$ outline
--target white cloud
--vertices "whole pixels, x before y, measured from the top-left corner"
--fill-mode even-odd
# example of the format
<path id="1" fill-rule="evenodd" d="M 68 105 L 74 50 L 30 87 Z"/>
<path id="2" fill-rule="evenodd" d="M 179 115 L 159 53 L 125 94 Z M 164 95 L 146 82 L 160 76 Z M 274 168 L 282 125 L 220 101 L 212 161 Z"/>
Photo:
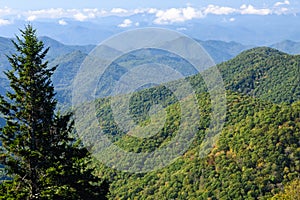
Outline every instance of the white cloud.
<path id="1" fill-rule="evenodd" d="M 132 25 L 132 21 L 130 19 L 126 19 L 122 22 L 124 23 L 119 24 L 118 27 L 124 28 L 128 27 Z"/>
<path id="2" fill-rule="evenodd" d="M 90 9 L 92 8 L 85 8 L 84 7 L 83 12 L 87 13 L 92 12 L 93 13 L 97 13 L 98 11 L 98 9 L 96 8 Z"/>
<path id="3" fill-rule="evenodd" d="M 37 16 L 36 18 L 36 15 L 29 15 L 31 16 L 27 17 L 27 21 L 32 21 L 36 20 Z"/>
<path id="4" fill-rule="evenodd" d="M 279 12 L 280 12 L 280 14 L 288 12 L 288 8 L 281 8 Z"/>
<path id="5" fill-rule="evenodd" d="M 272 14 L 272 10 L 267 8 L 259 9 L 257 9 L 251 5 L 248 5 L 248 6 L 244 4 L 244 6 L 243 4 L 240 8 L 240 13 L 243 14 L 261 15 L 267 15 Z"/>
<path id="6" fill-rule="evenodd" d="M 183 8 L 182 11 L 182 13 L 185 19 L 188 20 L 195 18 L 200 13 L 197 13 L 197 12 L 194 8 L 190 7 L 186 7 L 188 8 Z"/>
<path id="7" fill-rule="evenodd" d="M 284 5 L 290 5 L 290 4 L 289 0 L 285 0 L 284 2 L 277 2 L 273 5 L 276 7 L 278 7 Z"/>
<path id="8" fill-rule="evenodd" d="M 74 14 L 74 16 L 73 16 L 75 20 L 80 21 L 84 21 L 89 18 L 88 17 L 88 16 L 85 15 L 81 13 L 76 13 L 78 14 Z"/>
<path id="9" fill-rule="evenodd" d="M 74 19 L 80 21 L 85 21 L 89 19 L 92 19 L 98 17 L 102 17 L 108 15 L 108 12 L 105 10 L 99 10 L 96 8 L 92 9 L 84 9 L 80 10 L 76 9 L 71 9 L 67 10 L 66 15 L 63 17 L 69 17 L 70 15 L 73 16 Z"/>
<path id="10" fill-rule="evenodd" d="M 135 26 L 139 26 L 140 24 L 141 23 L 137 22 L 136 21 Z"/>
<path id="11" fill-rule="evenodd" d="M 274 12 L 275 13 L 278 15 L 285 14 L 289 13 L 289 9 L 284 7 L 279 7 L 281 8 L 277 8 Z"/>
<path id="12" fill-rule="evenodd" d="M 158 24 L 164 24 L 176 22 L 183 22 L 184 20 L 184 18 L 181 13 L 180 9 L 172 8 L 165 11 L 161 10 L 156 13 L 156 17 L 157 17 L 154 22 Z"/>
<path id="13" fill-rule="evenodd" d="M 26 12 L 25 15 L 30 16 L 35 16 L 39 18 L 56 18 L 61 17 L 67 12 L 64 9 L 60 8 L 51 8 L 49 9 L 45 9 L 29 11 Z"/>
<path id="14" fill-rule="evenodd" d="M 148 10 L 148 14 L 154 14 L 159 10 L 155 8 L 151 8 Z"/>
<path id="15" fill-rule="evenodd" d="M 140 8 L 138 9 L 134 9 L 133 12 L 135 14 L 145 13 L 148 12 L 148 9 Z"/>
<path id="16" fill-rule="evenodd" d="M 159 24 L 166 24 L 178 22 L 182 22 L 196 18 L 198 18 L 203 17 L 203 16 L 202 12 L 191 7 L 188 7 L 184 8 L 172 8 L 165 10 L 158 10 L 156 13 L 156 18 L 154 21 L 154 23 Z"/>
<path id="17" fill-rule="evenodd" d="M 52 8 L 47 9 L 33 10 L 22 11 L 20 10 L 13 10 L 9 8 L 6 7 L 2 9 L 0 7 L 0 17 L 5 17 L 5 18 L 9 17 L 12 18 L 25 19 L 29 21 L 31 21 L 39 19 L 49 19 L 72 18 L 79 21 L 86 21 L 86 20 L 95 18 L 100 17 L 112 15 L 125 16 L 130 15 L 134 13 L 134 10 L 130 11 L 130 12 L 124 9 L 120 8 L 115 8 L 109 11 L 102 9 L 93 8 L 75 9 Z M 146 13 L 148 9 L 144 9 Z M 140 12 L 143 10 L 141 9 L 138 11 Z"/>
<path id="18" fill-rule="evenodd" d="M 157 10 L 156 13 L 156 18 L 153 23 L 160 24 L 170 24 L 180 22 L 184 22 L 188 20 L 199 18 L 202 18 L 210 14 L 217 15 L 241 14 L 263 15 L 268 15 L 273 13 L 276 11 L 266 8 L 255 8 L 254 6 L 250 5 L 245 5 L 245 4 L 240 7 L 241 8 L 223 7 L 215 5 L 208 5 L 208 6 L 201 9 L 196 9 L 192 7 L 180 8 L 172 8 L 165 10 Z M 229 21 L 234 21 L 235 19 L 233 18 Z"/>
<path id="19" fill-rule="evenodd" d="M 68 18 L 72 18 L 74 14 L 78 13 L 78 11 L 74 9 L 67 9 L 67 10 L 60 8 L 51 8 L 49 9 L 31 10 L 22 12 L 21 15 L 26 17 L 28 21 L 31 21 L 43 18 L 44 19 L 51 19 Z"/>
<path id="20" fill-rule="evenodd" d="M 268 8 L 256 8 L 252 5 L 247 5 L 245 4 L 240 7 L 241 8 L 225 7 L 214 5 L 209 5 L 206 7 L 199 9 L 194 8 L 189 6 L 190 7 L 182 8 L 172 8 L 165 10 L 156 10 L 155 13 L 156 18 L 153 23 L 160 24 L 169 24 L 181 22 L 185 22 L 185 21 L 193 19 L 202 18 L 210 14 L 215 15 L 223 15 L 238 14 L 247 15 L 245 14 L 252 15 L 267 15 L 275 13 L 275 14 L 279 14 L 284 12 L 286 13 L 290 10 L 288 9 L 278 9 L 272 8 L 274 9 Z M 229 21 L 233 22 L 236 19 L 232 18 Z M 284 2 L 287 3 L 287 1 Z"/>
<path id="21" fill-rule="evenodd" d="M 129 12 L 125 9 L 121 8 L 114 8 L 109 12 L 117 14 L 121 14 L 124 13 L 122 14 Z"/>
<path id="22" fill-rule="evenodd" d="M 209 14 L 222 15 L 226 15 L 234 13 L 238 10 L 235 9 L 230 7 L 222 7 L 214 5 L 208 5 L 208 7 L 204 10 L 204 14 L 206 15 Z"/>
<path id="23" fill-rule="evenodd" d="M 2 10 L 0 7 L 0 16 L 5 16 L 15 14 L 15 13 L 16 12 L 11 9 L 7 7 L 4 7 Z"/>
<path id="24" fill-rule="evenodd" d="M 5 19 L 1 19 L 0 17 L 0 26 L 7 25 L 11 24 L 11 21 Z"/>
<path id="25" fill-rule="evenodd" d="M 166 24 L 179 23 L 194 19 L 204 18 L 210 15 L 225 15 L 238 14 L 263 15 L 276 14 L 278 15 L 283 14 L 294 13 L 295 9 L 287 6 L 291 4 L 289 0 L 279 0 L 272 7 L 257 8 L 250 4 L 249 6 L 245 4 L 239 7 L 228 7 L 211 4 L 201 8 L 193 7 L 187 4 L 187 6 L 182 8 L 156 9 L 158 8 L 141 8 L 128 10 L 121 8 L 115 8 L 108 10 L 94 8 L 72 9 L 54 8 L 35 10 L 29 10 L 25 11 L 8 8 L 9 7 L 0 8 L 0 19 L 5 19 L 12 22 L 15 19 L 32 21 L 40 19 L 56 19 L 59 24 L 64 24 L 63 22 L 59 23 L 59 20 L 64 19 L 73 19 L 79 21 L 85 21 L 92 19 L 108 16 L 120 16 L 125 18 L 129 18 L 129 16 L 136 14 L 149 15 L 153 15 L 154 19 L 153 22 L 157 24 Z M 131 24 L 127 19 L 126 23 L 121 23 L 119 27 L 134 25 L 139 26 L 135 24 Z"/>
<path id="26" fill-rule="evenodd" d="M 272 9 L 274 9 L 274 13 L 279 14 L 277 15 L 286 14 L 291 10 L 285 7 L 291 4 L 290 3 L 289 0 L 286 0 L 282 2 L 277 2 L 274 4 L 274 8 Z"/>
<path id="27" fill-rule="evenodd" d="M 64 20 L 62 19 L 57 22 L 61 25 L 67 25 L 68 23 Z"/>
<path id="28" fill-rule="evenodd" d="M 82 10 L 84 14 L 85 13 L 88 17 L 89 18 L 94 18 L 99 16 L 102 17 L 100 16 L 104 16 L 109 13 L 107 12 L 109 11 L 103 10 L 104 9 L 99 10 L 96 8 L 92 9 L 84 9 Z"/>
<path id="29" fill-rule="evenodd" d="M 23 11 L 17 10 L 13 10 L 9 8 L 3 8 L 5 9 L 0 9 L 0 17 L 8 17 L 22 19 L 22 18 L 31 21 L 39 19 L 49 19 L 72 18 L 79 21 L 84 21 L 88 19 L 89 19 L 111 15 L 122 15 L 117 12 L 125 12 L 118 9 L 112 10 L 117 13 L 112 13 L 108 11 L 102 9 L 100 10 L 96 8 L 80 9 L 73 9 L 53 8 L 47 9 L 33 10 Z"/>
<path id="30" fill-rule="evenodd" d="M 230 18 L 229 21 L 231 22 L 233 22 L 237 19 L 233 18 Z"/>

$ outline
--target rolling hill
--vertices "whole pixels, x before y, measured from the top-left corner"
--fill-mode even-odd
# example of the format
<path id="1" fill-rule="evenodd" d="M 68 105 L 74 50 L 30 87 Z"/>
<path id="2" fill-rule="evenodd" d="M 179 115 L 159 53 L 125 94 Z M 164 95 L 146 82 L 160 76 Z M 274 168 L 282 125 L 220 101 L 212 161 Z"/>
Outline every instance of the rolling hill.
<path id="1" fill-rule="evenodd" d="M 290 40 L 286 40 L 278 43 L 276 43 L 270 46 L 271 47 L 287 53 L 290 54 L 300 54 L 300 44 L 299 42 L 295 42 Z"/>
<path id="2" fill-rule="evenodd" d="M 57 93 L 57 97 L 61 106 L 66 104 L 70 105 L 71 99 L 71 89 L 73 80 L 80 66 L 89 52 L 95 48 L 95 45 L 66 45 L 46 36 L 39 38 L 44 42 L 44 46 L 50 48 L 46 58 L 49 62 L 49 66 L 59 65 L 52 78 Z M 250 47 L 234 42 L 210 41 L 199 41 L 199 42 L 211 56 L 217 64 L 218 63 L 232 58 L 245 49 Z M 11 39 L 0 37 L 0 71 L 4 71 L 10 68 L 6 56 L 14 52 L 13 43 L 12 45 Z M 153 52 L 147 52 L 154 55 L 153 59 L 146 62 L 163 62 L 165 64 L 180 66 L 183 68 L 188 65 L 184 59 L 178 60 L 169 54 L 161 54 L 161 51 L 151 50 Z M 9 87 L 7 80 L 4 74 L 0 73 L 0 94 L 4 94 Z M 128 55 L 131 60 L 140 56 L 139 61 L 134 64 L 142 64 L 141 60 L 146 60 L 142 50 L 141 52 L 133 52 L 132 54 Z M 105 87 L 110 88 L 115 76 L 111 76 L 106 83 Z M 124 56 L 123 60 L 119 60 L 125 67 L 132 64 L 131 62 L 128 63 L 124 62 Z M 191 72 L 182 73 L 186 76 L 196 74 Z M 116 75 L 120 69 L 115 65 Z"/>
<path id="3" fill-rule="evenodd" d="M 226 61 L 227 61 L 233 58 L 239 54 L 243 51 L 247 49 L 249 49 L 253 46 L 247 45 L 243 45 L 243 44 L 231 41 L 232 42 L 227 42 L 212 40 L 203 41 L 197 40 L 203 47 L 212 57 L 216 64 Z"/>
<path id="4" fill-rule="evenodd" d="M 43 37 L 39 38 L 44 42 L 45 47 L 50 47 L 50 49 L 46 59 L 49 60 L 50 66 L 58 65 L 58 69 L 55 73 L 53 79 L 54 85 L 58 92 L 58 97 L 62 104 L 65 102 L 70 102 L 70 96 L 69 94 L 72 81 L 85 57 L 91 50 L 95 48 L 95 45 L 85 45 L 81 46 L 77 45 L 66 45 L 48 37 Z M 241 57 L 246 54 L 245 53 L 228 63 L 225 62 L 241 53 L 241 52 L 251 48 L 251 46 L 242 45 L 242 44 L 234 42 L 227 42 L 211 40 L 205 41 L 197 40 L 210 55 L 217 65 L 222 62 L 226 63 L 221 66 L 231 65 L 239 59 L 246 59 Z M 9 38 L 0 37 L 0 71 L 3 71 L 9 68 L 9 64 L 6 57 L 7 54 L 13 53 L 13 46 Z M 284 41 L 270 46 L 283 50 L 288 53 L 295 53 L 300 52 L 300 46 L 298 43 L 290 41 Z M 0 74 L 0 94 L 4 94 L 8 87 L 8 84 L 3 73 Z M 179 65 L 184 64 L 184 60 L 179 61 L 169 56 L 164 58 L 164 63 L 171 64 Z M 287 86 L 287 78 L 282 84 Z M 154 59 L 152 62 L 160 62 Z M 257 93 L 256 91 L 252 91 L 252 93 Z M 289 56 L 285 60 L 289 60 Z M 246 80 L 238 80 L 241 81 L 248 81 Z M 188 72 L 187 75 L 191 75 Z M 276 86 L 280 87 L 280 84 Z M 230 89 L 234 89 L 231 86 Z M 278 63 L 280 66 L 281 62 Z"/>
<path id="5" fill-rule="evenodd" d="M 110 192 L 110 199 L 269 199 L 281 192 L 285 186 L 298 180 L 300 173 L 300 145 L 299 141 L 300 133 L 300 120 L 299 71 L 300 57 L 287 54 L 271 48 L 261 47 L 248 50 L 243 52 L 233 59 L 218 65 L 224 80 L 227 91 L 227 114 L 224 127 L 219 138 L 208 155 L 204 157 L 200 156 L 204 135 L 209 129 L 211 106 L 210 98 L 206 90 L 201 74 L 188 77 L 196 91 L 201 119 L 199 123 L 201 125 L 189 149 L 169 166 L 152 172 L 137 174 L 125 173 L 107 167 L 100 163 L 97 172 L 101 177 L 105 177 L 111 181 Z M 136 138 L 125 134 L 114 121 L 108 98 L 98 100 L 97 115 L 100 126 L 107 136 L 109 135 L 113 143 L 126 151 L 136 153 L 151 152 L 166 145 L 177 135 L 180 126 L 186 126 L 180 124 L 180 108 L 178 111 L 178 103 L 164 87 L 157 87 L 140 91 L 131 97 L 132 107 L 130 107 L 131 115 L 141 127 L 157 119 L 149 119 L 150 106 L 158 103 L 163 104 L 168 116 L 162 129 L 157 130 L 157 134 L 149 138 Z M 122 165 L 133 164 L 141 160 L 119 160 Z M 147 164 L 147 159 L 142 161 Z M 196 115 L 190 113 L 191 117 Z"/>
<path id="6" fill-rule="evenodd" d="M 268 47 L 259 47 L 261 48 L 256 48 L 245 51 L 233 59 L 223 63 L 218 66 L 220 70 L 228 89 L 239 92 L 265 100 L 268 100 L 277 103 L 284 102 L 291 103 L 300 99 L 300 55 L 290 55 Z"/>

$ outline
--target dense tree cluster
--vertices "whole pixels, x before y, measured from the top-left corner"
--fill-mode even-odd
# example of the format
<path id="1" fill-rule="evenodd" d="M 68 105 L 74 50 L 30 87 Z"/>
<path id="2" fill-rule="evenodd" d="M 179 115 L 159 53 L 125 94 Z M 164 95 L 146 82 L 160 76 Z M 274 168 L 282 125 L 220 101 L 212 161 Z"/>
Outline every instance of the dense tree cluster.
<path id="1" fill-rule="evenodd" d="M 167 168 L 145 174 L 133 175 L 122 173 L 103 167 L 99 170 L 99 174 L 111 179 L 111 199 L 125 198 L 123 199 L 155 199 L 159 198 L 178 199 L 254 199 L 261 198 L 266 199 L 271 197 L 282 190 L 286 184 L 300 176 L 300 153 L 299 149 L 300 125 L 300 101 L 295 102 L 291 106 L 266 102 L 250 97 L 242 96 L 236 93 L 229 92 L 227 96 L 228 100 L 228 113 L 225 127 L 216 145 L 206 158 L 200 158 L 201 142 L 209 123 L 209 95 L 205 94 L 199 95 L 198 101 L 201 106 L 202 126 L 192 146 L 184 155 Z M 118 139 L 115 143 L 128 151 L 137 152 L 151 150 L 169 141 L 172 136 L 163 130 L 155 138 L 145 141 L 134 140 L 125 135 L 122 139 Z M 172 121 L 169 125 L 176 126 L 176 121 Z M 172 113 L 179 112 L 171 106 Z M 119 131 L 111 127 L 114 132 Z M 99 118 L 104 122 L 104 118 Z"/>
<path id="2" fill-rule="evenodd" d="M 56 109 L 56 102 L 54 88 L 51 81 L 51 77 L 56 67 L 48 68 L 48 61 L 43 61 L 49 49 L 44 47 L 43 43 L 36 37 L 36 32 L 31 25 L 27 25 L 24 30 L 21 30 L 21 37 L 17 37 L 17 41 L 12 41 L 18 53 L 7 56 L 12 68 L 4 73 L 10 81 L 11 90 L 7 92 L 6 98 L 1 96 L 0 101 L 0 110 L 5 120 L 5 124 L 1 129 L 0 137 L 2 142 L 1 153 L 1 162 L 5 167 L 6 180 L 2 181 L 0 185 L 0 199 L 105 199 L 106 190 L 100 179 L 93 174 L 93 168 L 89 167 L 91 160 L 89 152 L 74 136 L 72 114 L 61 115 Z"/>
<path id="3" fill-rule="evenodd" d="M 259 47 L 243 52 L 235 58 L 219 65 L 219 68 L 222 74 L 227 87 L 227 89 L 239 92 L 265 100 L 268 100 L 277 103 L 286 102 L 291 103 L 300 99 L 300 55 L 290 55 L 271 48 L 263 47 Z"/>
<path id="4" fill-rule="evenodd" d="M 298 75 L 300 57 L 285 54 L 273 49 L 264 47 L 254 49 L 244 52 L 232 60 L 218 65 L 223 76 L 225 84 L 228 90 L 227 97 L 227 110 L 226 125 L 217 143 L 206 158 L 200 158 L 201 143 L 210 121 L 210 98 L 201 75 L 188 77 L 196 91 L 201 115 L 200 128 L 191 148 L 180 158 L 170 166 L 155 172 L 140 175 L 122 173 L 103 166 L 98 171 L 99 175 L 107 177 L 112 181 L 110 199 L 117 199 L 215 199 L 268 199 L 280 192 L 300 176 L 300 148 L 299 144 L 300 130 L 300 110 Z M 139 91 L 131 96 L 131 116 L 140 124 L 149 123 L 147 118 L 150 106 L 158 102 L 165 106 L 169 116 L 164 127 L 154 136 L 146 139 L 136 138 L 125 135 L 118 127 L 113 118 L 108 98 L 98 100 L 98 116 L 100 124 L 106 134 L 110 135 L 115 144 L 130 152 L 150 152 L 167 144 L 174 136 L 180 125 L 179 105 L 171 94 L 163 86 Z"/>

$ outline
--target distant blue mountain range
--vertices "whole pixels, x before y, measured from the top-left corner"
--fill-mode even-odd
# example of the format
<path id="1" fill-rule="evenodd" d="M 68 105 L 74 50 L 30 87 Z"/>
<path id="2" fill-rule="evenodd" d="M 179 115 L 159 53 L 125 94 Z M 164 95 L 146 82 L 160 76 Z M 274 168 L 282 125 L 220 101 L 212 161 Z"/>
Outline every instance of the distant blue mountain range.
<path id="1" fill-rule="evenodd" d="M 53 66 L 58 65 L 58 67 L 52 78 L 57 94 L 58 99 L 61 104 L 62 105 L 71 103 L 71 98 L 72 82 L 78 71 L 81 64 L 90 51 L 96 47 L 96 45 L 67 45 L 45 36 L 40 38 L 44 43 L 46 47 L 51 47 L 46 58 L 49 62 L 49 66 Z M 236 42 L 227 42 L 215 40 L 206 40 L 208 41 L 197 40 L 209 54 L 215 62 L 217 64 L 232 59 L 243 51 L 256 46 L 254 45 L 246 45 Z M 0 37 L 0 94 L 4 94 L 9 87 L 8 81 L 2 72 L 10 68 L 6 55 L 9 55 L 15 51 L 9 38 Z M 281 42 L 272 44 L 269 46 L 290 54 L 300 54 L 300 43 L 287 40 Z M 165 57 L 166 60 L 170 59 L 170 63 L 173 62 L 171 57 Z"/>
<path id="2" fill-rule="evenodd" d="M 37 29 L 39 35 L 44 35 L 52 38 L 65 44 L 76 44 L 80 45 L 89 44 L 97 44 L 107 38 L 117 33 L 135 28 L 152 27 L 158 27 L 172 29 L 183 33 L 191 37 L 206 41 L 207 40 L 219 40 L 228 42 L 235 41 L 243 44 L 259 46 L 268 46 L 274 43 L 288 39 L 294 41 L 300 41 L 300 15 L 284 14 L 279 15 L 275 14 L 263 16 L 257 15 L 242 15 L 238 14 L 224 15 L 210 15 L 204 18 L 194 19 L 180 23 L 164 24 L 154 24 L 154 16 L 149 14 L 134 14 L 130 16 L 111 16 L 96 18 L 90 21 L 78 21 L 67 18 L 62 20 L 66 23 L 63 25 L 59 24 L 58 19 L 41 19 L 31 22 Z M 23 27 L 29 21 L 19 20 L 14 20 L 14 23 L 6 25 L 0 26 L 0 36 L 7 37 L 12 37 L 19 32 L 18 29 Z M 126 18 L 133 23 L 127 27 L 118 27 Z"/>

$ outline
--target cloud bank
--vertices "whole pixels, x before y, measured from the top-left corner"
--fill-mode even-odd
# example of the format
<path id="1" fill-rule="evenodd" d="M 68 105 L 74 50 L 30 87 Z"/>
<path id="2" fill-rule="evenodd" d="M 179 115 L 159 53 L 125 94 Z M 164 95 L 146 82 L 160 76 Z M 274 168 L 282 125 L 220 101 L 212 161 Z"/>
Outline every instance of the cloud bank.
<path id="1" fill-rule="evenodd" d="M 11 24 L 11 21 L 5 19 L 1 19 L 0 17 L 0 26 L 7 25 Z"/>
<path id="2" fill-rule="evenodd" d="M 0 25 L 7 25 L 12 23 L 16 19 L 24 19 L 28 21 L 34 21 L 40 19 L 57 19 L 59 24 L 64 25 L 69 24 L 64 19 L 70 19 L 78 21 L 85 21 L 102 17 L 111 16 L 118 16 L 127 17 L 125 20 L 118 25 L 119 27 L 124 28 L 131 26 L 133 23 L 128 17 L 133 15 L 138 14 L 154 16 L 153 23 L 158 24 L 164 24 L 181 23 L 190 20 L 204 18 L 211 15 L 231 15 L 235 14 L 244 15 L 261 15 L 261 16 L 273 14 L 286 14 L 294 12 L 289 1 L 289 0 L 277 1 L 273 6 L 269 7 L 257 8 L 250 4 L 244 4 L 237 8 L 209 4 L 205 7 L 199 8 L 188 6 L 184 8 L 172 8 L 166 9 L 148 8 L 144 8 L 128 10 L 123 8 L 114 8 L 110 10 L 99 9 L 95 8 L 91 9 L 70 9 L 54 8 L 37 10 L 21 11 L 5 7 L 6 8 L 0 8 Z"/>
<path id="3" fill-rule="evenodd" d="M 124 23 L 122 23 L 117 26 L 123 28 L 130 27 L 132 25 L 132 21 L 130 19 L 126 19 L 122 22 Z"/>
<path id="4" fill-rule="evenodd" d="M 273 5 L 276 7 L 278 7 L 284 5 L 290 5 L 290 2 L 287 0 L 283 1 L 285 2 L 277 2 Z"/>

